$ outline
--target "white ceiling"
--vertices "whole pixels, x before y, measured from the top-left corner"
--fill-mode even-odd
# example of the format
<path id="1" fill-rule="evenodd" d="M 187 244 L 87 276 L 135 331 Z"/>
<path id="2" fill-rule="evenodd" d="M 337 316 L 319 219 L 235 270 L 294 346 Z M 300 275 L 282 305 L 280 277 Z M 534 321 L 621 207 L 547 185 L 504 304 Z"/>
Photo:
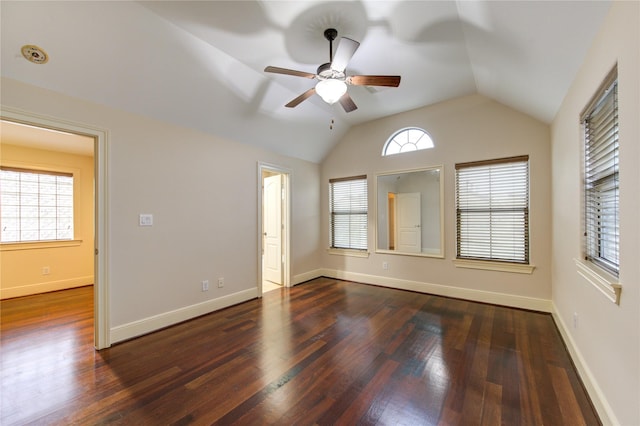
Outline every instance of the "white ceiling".
<path id="1" fill-rule="evenodd" d="M 460 96 L 480 93 L 548 123 L 552 120 L 610 5 L 605 1 L 251 1 L 29 2 L 1 1 L 1 75 L 83 99 L 182 125 L 319 163 L 350 126 Z M 328 61 L 329 48 L 322 32 L 331 26 L 340 34 L 362 42 L 347 68 L 348 74 L 402 75 L 399 88 L 349 87 L 349 92 L 359 108 L 347 115 L 338 104 L 329 107 L 316 95 L 292 110 L 283 105 L 314 85 L 311 79 L 262 72 L 269 65 L 315 73 L 317 66 Z M 26 44 L 40 45 L 51 57 L 43 66 L 30 63 L 21 56 L 20 47 Z"/>

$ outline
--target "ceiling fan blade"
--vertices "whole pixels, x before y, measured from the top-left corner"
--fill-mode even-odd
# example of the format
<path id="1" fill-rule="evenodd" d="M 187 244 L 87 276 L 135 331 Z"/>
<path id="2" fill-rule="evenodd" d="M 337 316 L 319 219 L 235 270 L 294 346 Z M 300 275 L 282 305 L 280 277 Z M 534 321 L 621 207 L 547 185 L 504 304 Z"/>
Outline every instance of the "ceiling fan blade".
<path id="1" fill-rule="evenodd" d="M 303 77 L 312 79 L 316 77 L 316 75 L 311 73 L 294 70 L 289 69 L 270 66 L 268 66 L 263 70 L 266 72 L 282 74 Z"/>
<path id="2" fill-rule="evenodd" d="M 351 76 L 346 79 L 347 84 L 355 85 L 376 86 L 398 87 L 400 83 L 401 77 L 399 76 L 385 76 L 363 75 L 357 76 Z"/>
<path id="3" fill-rule="evenodd" d="M 350 96 L 347 91 L 339 100 L 339 101 L 346 113 L 352 112 L 358 108 Z"/>
<path id="4" fill-rule="evenodd" d="M 313 87 L 302 94 L 285 105 L 285 107 L 287 107 L 291 108 L 295 107 L 303 101 L 315 94 L 315 87 Z"/>
<path id="5" fill-rule="evenodd" d="M 343 73 L 349 61 L 359 47 L 360 43 L 351 39 L 344 37 L 342 37 L 334 55 L 331 64 L 331 69 Z"/>

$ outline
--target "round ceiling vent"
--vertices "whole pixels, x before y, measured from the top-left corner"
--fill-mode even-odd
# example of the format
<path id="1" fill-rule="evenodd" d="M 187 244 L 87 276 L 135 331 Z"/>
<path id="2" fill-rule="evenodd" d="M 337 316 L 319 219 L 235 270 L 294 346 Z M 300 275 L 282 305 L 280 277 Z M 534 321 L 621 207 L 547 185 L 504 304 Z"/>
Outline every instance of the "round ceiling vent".
<path id="1" fill-rule="evenodd" d="M 48 56 L 46 52 L 38 46 L 32 45 L 26 45 L 21 48 L 22 55 L 28 60 L 33 63 L 38 64 L 45 64 L 48 60 Z"/>

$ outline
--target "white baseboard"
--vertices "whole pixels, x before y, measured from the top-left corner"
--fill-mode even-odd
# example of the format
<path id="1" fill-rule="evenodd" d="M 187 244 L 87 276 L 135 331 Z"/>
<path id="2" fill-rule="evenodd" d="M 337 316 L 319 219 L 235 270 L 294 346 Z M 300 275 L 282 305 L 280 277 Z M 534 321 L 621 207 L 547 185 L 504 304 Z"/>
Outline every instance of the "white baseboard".
<path id="1" fill-rule="evenodd" d="M 94 282 L 94 277 L 93 275 L 81 277 L 33 284 L 4 288 L 0 289 L 0 299 L 5 299 L 26 296 L 36 294 L 69 289 L 83 286 L 92 285 Z"/>
<path id="2" fill-rule="evenodd" d="M 290 285 L 294 286 L 307 281 L 323 276 L 324 269 L 317 269 L 315 270 L 309 271 L 304 273 L 293 276 L 293 278 Z"/>
<path id="3" fill-rule="evenodd" d="M 317 276 L 325 276 L 333 278 L 383 286 L 393 288 L 462 299 L 474 301 L 518 308 L 538 311 L 547 313 L 552 311 L 552 305 L 550 300 L 492 292 L 456 287 L 417 281 L 408 280 L 358 273 L 337 270 L 325 269 L 321 269 L 322 273 Z"/>
<path id="4" fill-rule="evenodd" d="M 572 337 L 568 327 L 559 314 L 556 306 L 553 303 L 553 309 L 552 314 L 570 355 L 575 365 L 581 379 L 601 420 L 604 425 L 619 425 L 615 414 L 598 384 L 584 359 L 581 352 Z"/>
<path id="5" fill-rule="evenodd" d="M 111 328 L 110 333 L 110 343 L 112 344 L 149 333 L 202 315 L 253 299 L 258 298 L 258 292 L 256 287 L 229 295 L 174 310 Z"/>

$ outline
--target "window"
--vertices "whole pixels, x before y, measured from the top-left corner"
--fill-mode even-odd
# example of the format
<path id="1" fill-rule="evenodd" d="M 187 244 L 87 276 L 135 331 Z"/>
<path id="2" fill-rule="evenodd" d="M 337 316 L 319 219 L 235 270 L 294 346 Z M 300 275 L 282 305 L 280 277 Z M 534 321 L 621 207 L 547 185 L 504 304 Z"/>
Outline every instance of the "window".
<path id="1" fill-rule="evenodd" d="M 1 206 L 0 211 L 0 221 L 1 235 L 0 239 L 1 243 L 18 242 L 72 240 L 74 236 L 73 195 L 73 175 L 69 173 L 62 173 L 23 169 L 4 167 L 0 167 Z"/>
<path id="2" fill-rule="evenodd" d="M 433 148 L 434 144 L 432 138 L 422 129 L 414 127 L 403 129 L 393 134 L 384 145 L 382 155 L 386 156 L 406 152 Z"/>
<path id="3" fill-rule="evenodd" d="M 345 249 L 367 250 L 367 210 L 368 206 L 367 195 L 367 176 L 359 176 L 329 180 L 330 190 L 330 248 Z"/>
<path id="4" fill-rule="evenodd" d="M 585 259 L 596 264 L 617 276 L 619 272 L 619 186 L 618 145 L 617 73 L 614 69 L 584 112 L 581 119 L 584 128 L 585 158 L 584 192 L 585 196 Z"/>
<path id="5" fill-rule="evenodd" d="M 468 163 L 456 164 L 456 196 L 457 258 L 464 259 L 502 261 L 529 264 L 529 183 L 528 156 L 515 157 Z"/>

